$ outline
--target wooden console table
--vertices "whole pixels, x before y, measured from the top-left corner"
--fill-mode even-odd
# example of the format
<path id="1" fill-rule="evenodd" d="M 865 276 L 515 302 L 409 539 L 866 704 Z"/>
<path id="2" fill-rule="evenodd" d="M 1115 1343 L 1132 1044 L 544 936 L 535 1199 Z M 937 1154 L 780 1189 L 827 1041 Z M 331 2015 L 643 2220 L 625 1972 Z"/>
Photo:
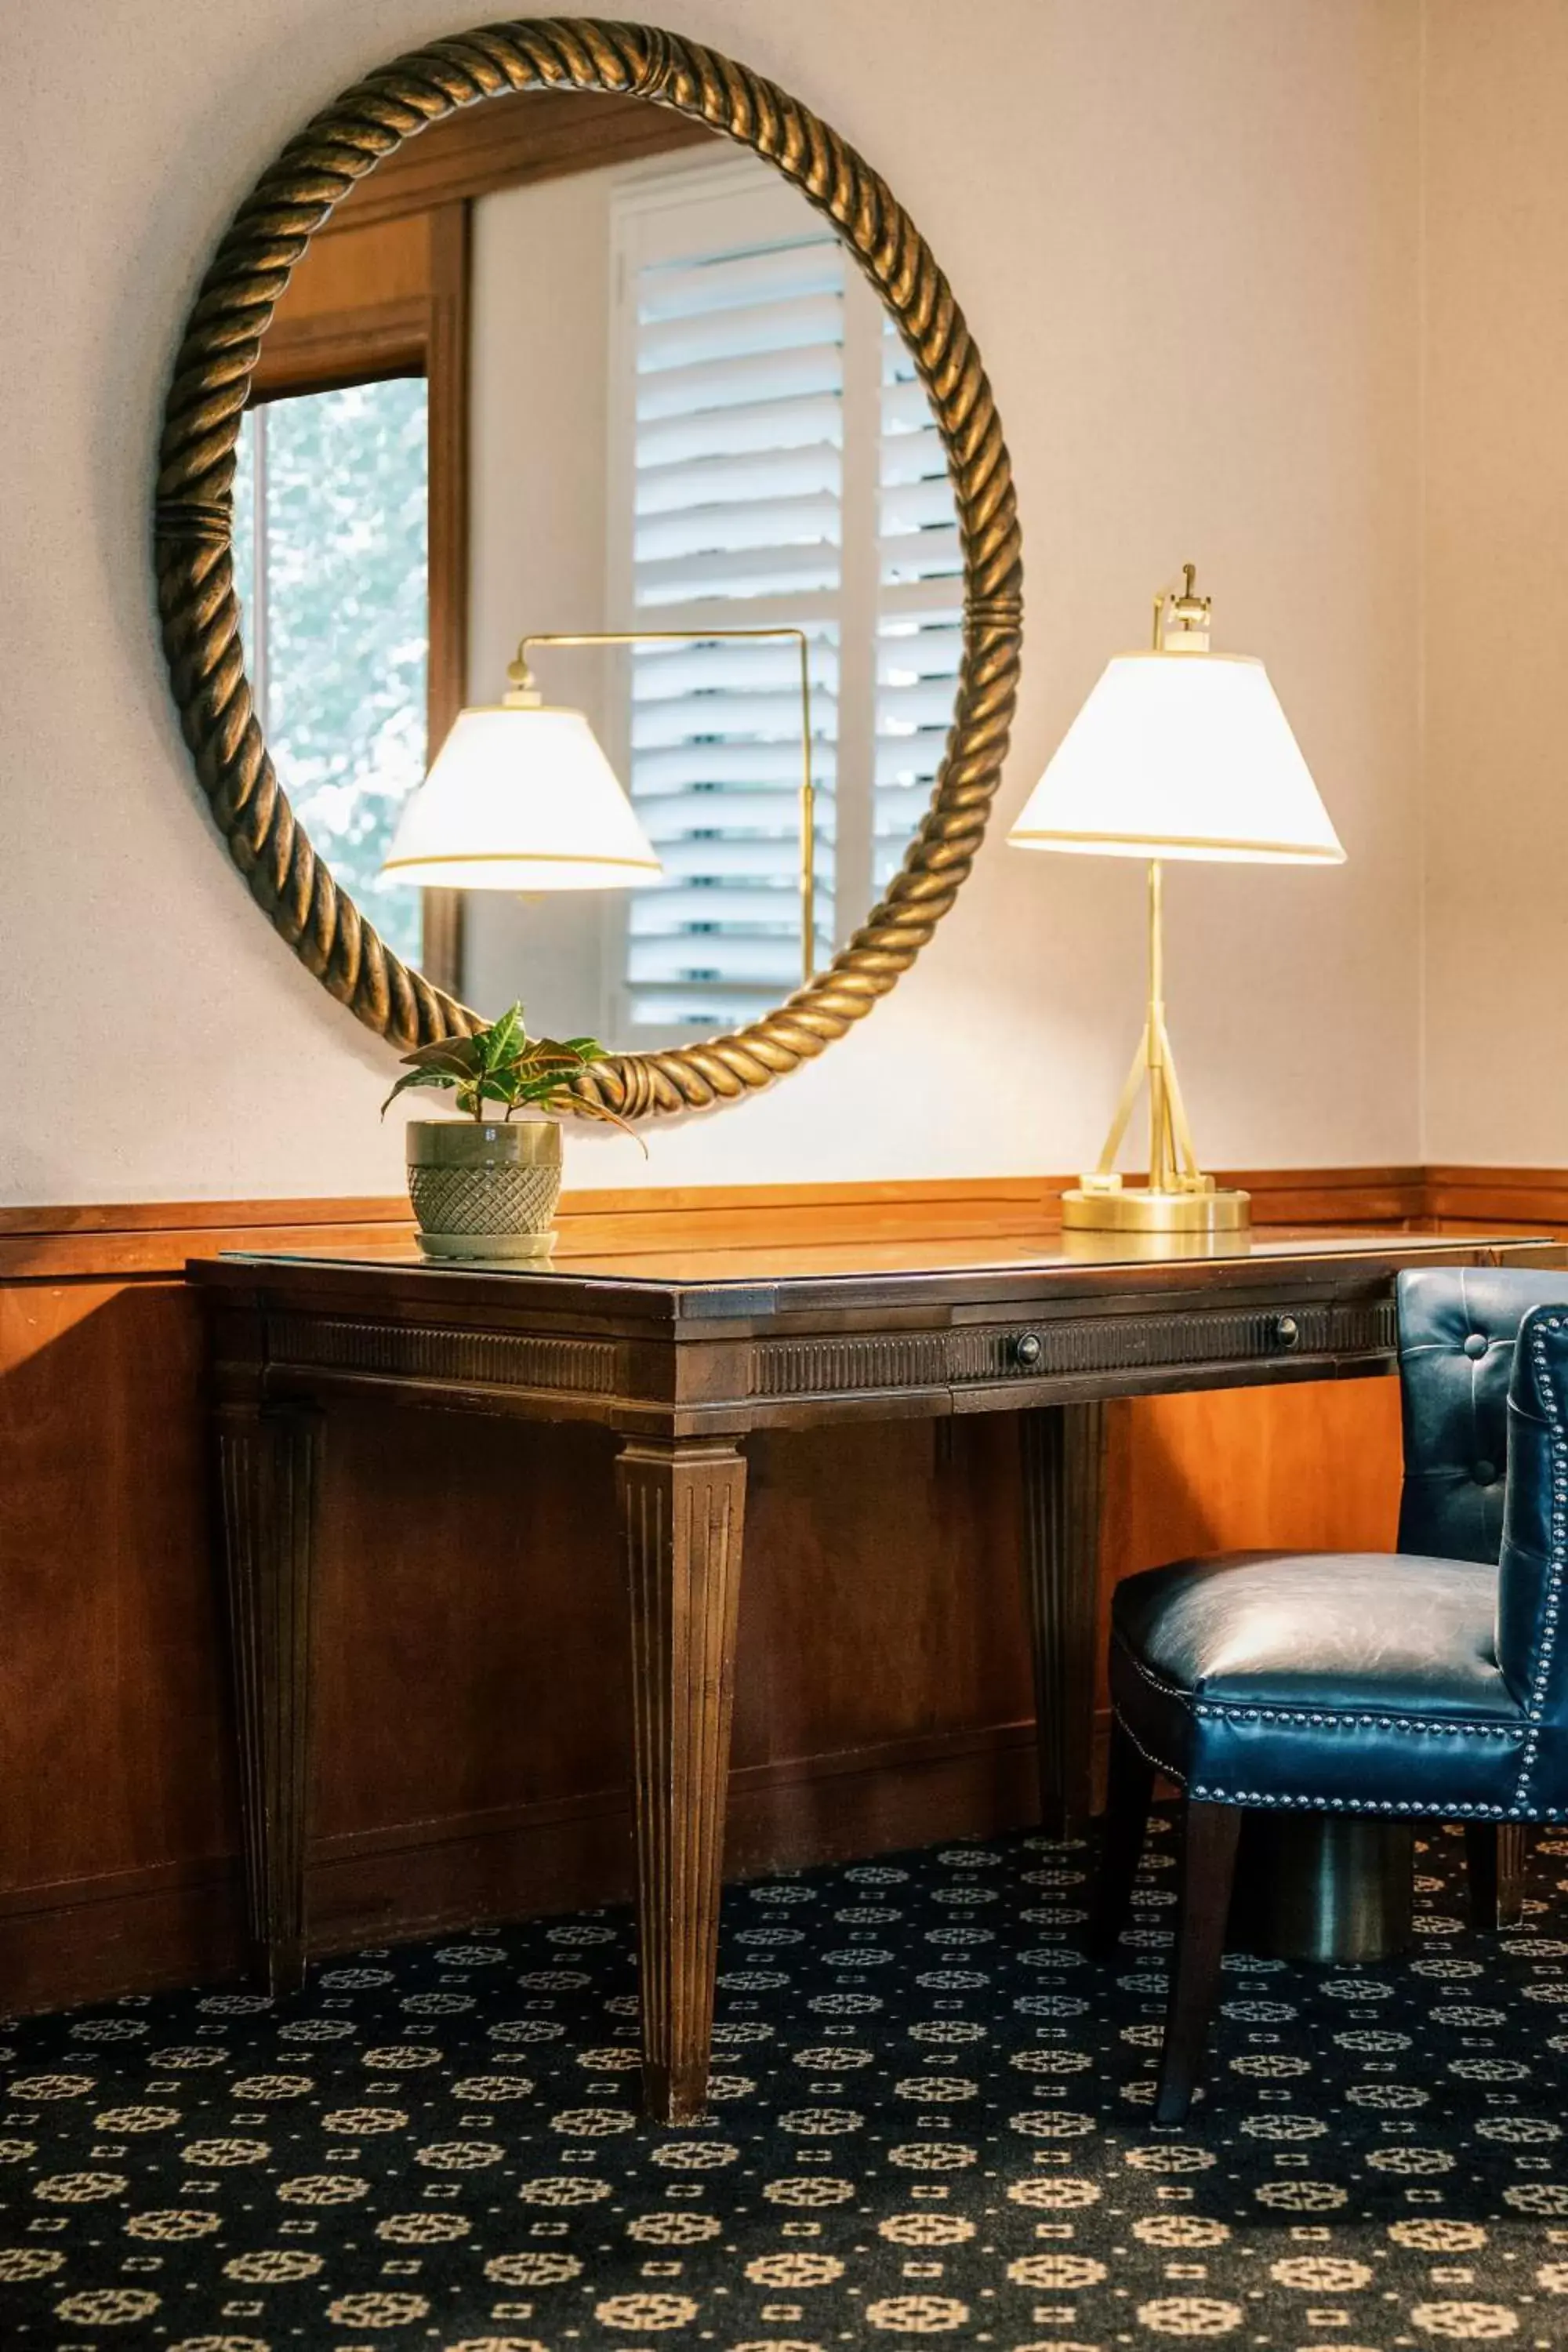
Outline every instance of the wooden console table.
<path id="1" fill-rule="evenodd" d="M 1068 1237 L 1031 1249 L 946 1242 L 556 1259 L 533 1270 L 435 1268 L 401 1240 L 380 1255 L 242 1254 L 190 1264 L 210 1309 L 226 1560 L 237 1691 L 247 1889 L 251 1935 L 274 1993 L 297 1989 L 303 1973 L 313 1528 L 323 1413 L 334 1399 L 605 1424 L 622 1439 L 616 1471 L 631 1633 L 644 2084 L 649 2113 L 673 2122 L 702 2112 L 709 2063 L 749 1432 L 845 1420 L 1005 1412 L 1018 1414 L 1044 1819 L 1062 1828 L 1088 1813 L 1104 1401 L 1135 1393 L 1391 1371 L 1394 1360 L 1394 1277 L 1415 1264 L 1560 1263 L 1568 1252 L 1550 1244 L 1388 1234 L 1274 1232 L 1194 1255 L 1128 1258 L 1128 1244 Z"/>

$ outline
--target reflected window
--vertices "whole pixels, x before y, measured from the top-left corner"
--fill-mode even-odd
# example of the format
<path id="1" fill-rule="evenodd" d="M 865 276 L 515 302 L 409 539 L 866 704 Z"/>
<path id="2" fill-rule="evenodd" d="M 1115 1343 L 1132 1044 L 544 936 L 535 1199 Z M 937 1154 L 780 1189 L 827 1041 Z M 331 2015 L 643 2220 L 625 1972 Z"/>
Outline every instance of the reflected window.
<path id="1" fill-rule="evenodd" d="M 248 409 L 242 422 L 235 484 L 234 562 L 247 675 L 278 776 L 314 846 L 384 939 L 406 961 L 421 955 L 421 893 L 382 882 L 378 873 L 403 801 L 423 778 L 426 759 L 428 427 L 426 380 L 405 376 L 268 400 Z"/>
<path id="2" fill-rule="evenodd" d="M 816 822 L 816 962 L 821 969 L 895 872 L 924 811 L 945 741 L 958 664 L 961 548 L 942 445 L 910 358 L 834 234 L 785 186 L 733 165 L 665 173 L 618 190 L 612 214 L 616 314 L 613 341 L 610 606 L 654 630 L 797 625 L 810 639 Z M 687 1033 L 745 1024 L 801 980 L 798 656 L 795 646 L 714 640 L 638 649 L 631 660 L 630 715 L 620 764 L 666 875 L 629 904 L 623 988 L 629 1026 Z"/>

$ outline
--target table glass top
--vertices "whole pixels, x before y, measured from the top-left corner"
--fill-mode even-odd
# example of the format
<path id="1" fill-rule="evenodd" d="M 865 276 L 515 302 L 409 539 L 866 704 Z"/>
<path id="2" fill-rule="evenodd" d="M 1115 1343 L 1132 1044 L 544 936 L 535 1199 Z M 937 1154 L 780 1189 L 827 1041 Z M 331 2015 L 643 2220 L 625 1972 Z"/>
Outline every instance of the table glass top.
<path id="1" fill-rule="evenodd" d="M 402 1228 L 389 1228 L 386 1238 L 276 1252 L 225 1252 L 225 1261 L 253 1267 L 418 1271 L 437 1276 L 500 1276 L 521 1282 L 552 1277 L 625 1286 L 715 1287 L 925 1276 L 1067 1274 L 1092 1269 L 1145 1271 L 1152 1267 L 1358 1258 L 1411 1263 L 1427 1255 L 1452 1262 L 1472 1249 L 1536 1250 L 1553 1246 L 1526 1238 L 1421 1234 L 1394 1230 L 1271 1227 L 1260 1232 L 1206 1239 L 1051 1233 L 1039 1236 L 868 1239 L 826 1243 L 754 1241 L 721 1248 L 595 1254 L 565 1245 L 535 1259 L 430 1260 Z"/>

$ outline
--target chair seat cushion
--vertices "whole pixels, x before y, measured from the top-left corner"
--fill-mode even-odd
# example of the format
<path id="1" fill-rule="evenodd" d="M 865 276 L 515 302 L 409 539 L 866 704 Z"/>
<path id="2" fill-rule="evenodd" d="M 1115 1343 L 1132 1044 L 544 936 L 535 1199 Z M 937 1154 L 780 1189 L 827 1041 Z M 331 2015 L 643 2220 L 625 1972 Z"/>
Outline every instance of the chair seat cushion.
<path id="1" fill-rule="evenodd" d="M 1201 1799 L 1324 1810 L 1505 1816 L 1523 1810 L 1518 1796 L 1528 1725 L 1495 1660 L 1496 1568 L 1408 1554 L 1240 1553 L 1177 1562 L 1123 1580 L 1113 1598 L 1111 1692 L 1121 1719 L 1148 1756 Z"/>

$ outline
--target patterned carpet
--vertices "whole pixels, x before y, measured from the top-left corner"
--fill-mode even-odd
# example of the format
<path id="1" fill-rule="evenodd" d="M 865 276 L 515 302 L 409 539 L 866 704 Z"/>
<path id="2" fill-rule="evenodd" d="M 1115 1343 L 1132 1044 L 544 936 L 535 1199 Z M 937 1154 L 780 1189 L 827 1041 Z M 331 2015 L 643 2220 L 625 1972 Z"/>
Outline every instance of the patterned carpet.
<path id="1" fill-rule="evenodd" d="M 635 1977 L 625 1915 L 542 1922 L 323 1965 L 302 2001 L 276 2011 L 242 1990 L 163 1996 L 5 2028 L 0 2132 L 0 2344 L 243 2352 L 440 2346 L 447 2352 L 811 2351 L 928 2338 L 1026 2352 L 1214 2340 L 1297 2352 L 1482 2342 L 1551 2348 L 1568 2341 L 1568 2160 L 1561 2121 L 1568 2013 L 1568 1841 L 1539 1844 L 1524 1930 L 1486 1940 L 1463 1926 L 1460 1840 L 1439 1832 L 1421 1851 L 1421 1938 L 1415 1958 L 1359 1975 L 1229 1960 L 1210 2095 L 1179 2134 L 1147 2125 L 1173 1895 L 1169 1832 L 1156 1839 L 1120 1967 L 1100 1970 L 1080 1957 L 1089 1852 L 1029 1837 L 900 1857 L 732 1890 L 725 1906 L 715 2113 L 691 2132 L 648 2130 L 636 2118 Z"/>

